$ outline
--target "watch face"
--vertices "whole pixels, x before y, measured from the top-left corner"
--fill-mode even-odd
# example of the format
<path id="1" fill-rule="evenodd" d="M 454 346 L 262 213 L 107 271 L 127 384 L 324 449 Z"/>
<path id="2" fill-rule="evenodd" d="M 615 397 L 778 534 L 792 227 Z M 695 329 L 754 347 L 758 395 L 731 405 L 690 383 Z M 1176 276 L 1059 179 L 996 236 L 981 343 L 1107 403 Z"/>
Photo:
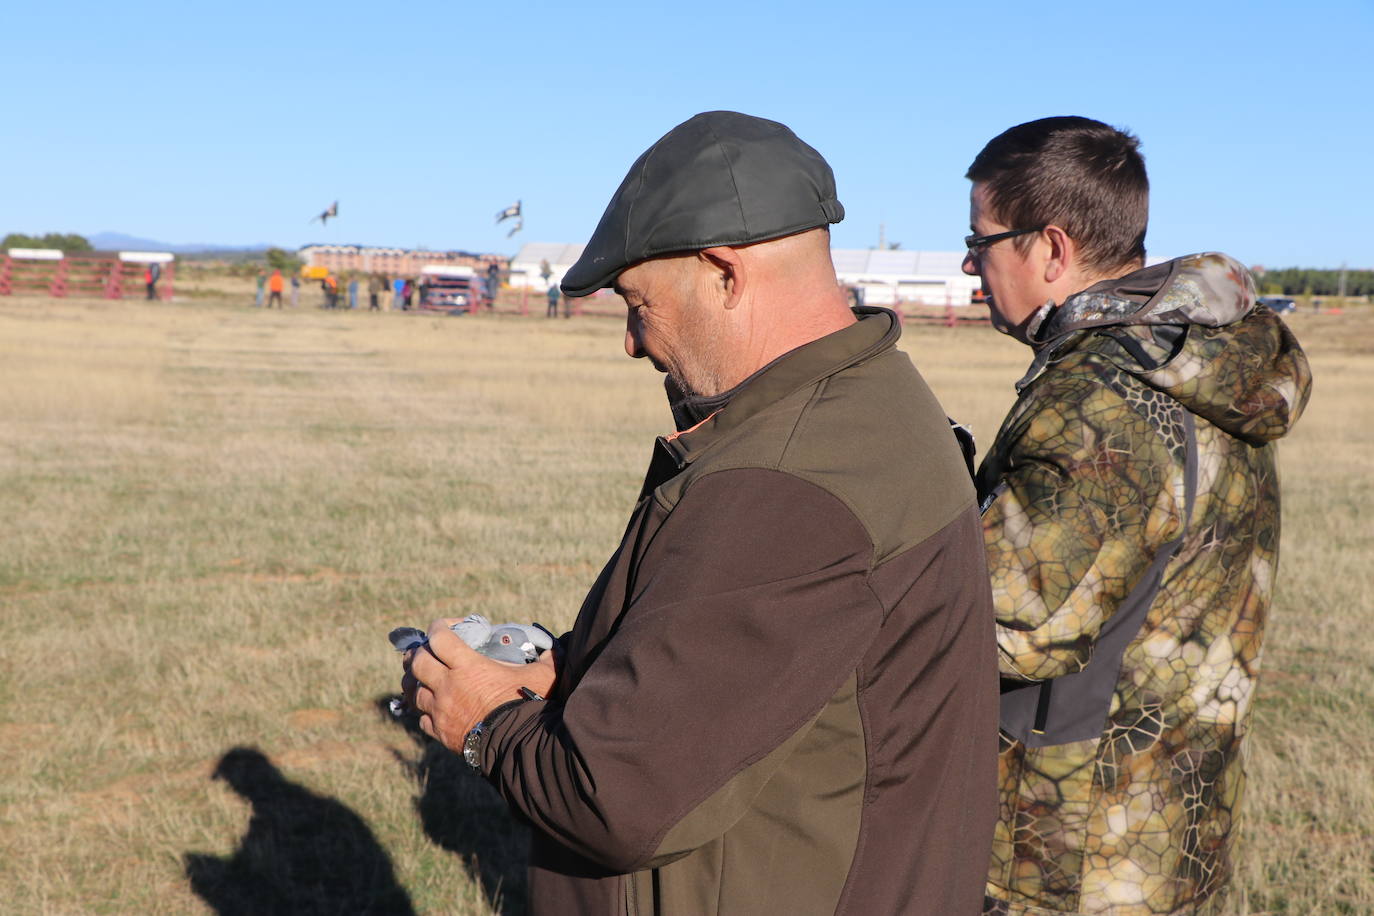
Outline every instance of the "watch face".
<path id="1" fill-rule="evenodd" d="M 480 749 L 483 730 L 480 724 L 470 731 L 464 740 L 463 756 L 466 763 L 474 769 L 480 768 Z"/>

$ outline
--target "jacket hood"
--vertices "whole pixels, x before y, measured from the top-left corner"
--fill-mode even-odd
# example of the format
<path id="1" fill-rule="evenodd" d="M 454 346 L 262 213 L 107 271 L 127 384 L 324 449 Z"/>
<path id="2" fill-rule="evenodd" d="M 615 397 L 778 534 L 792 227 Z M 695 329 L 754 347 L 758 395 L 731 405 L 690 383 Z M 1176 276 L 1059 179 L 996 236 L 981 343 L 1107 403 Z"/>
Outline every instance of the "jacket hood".
<path id="1" fill-rule="evenodd" d="M 1311 376 L 1307 358 L 1287 326 L 1267 308 L 1256 308 L 1255 290 L 1248 270 L 1234 259 L 1216 252 L 1176 258 L 1093 286 L 1068 298 L 1060 307 L 1047 306 L 1028 329 L 1037 356 L 1019 388 L 1030 382 L 1044 367 L 1078 349 L 1092 349 L 1228 433 L 1257 446 L 1285 435 L 1294 426 L 1310 395 Z"/>

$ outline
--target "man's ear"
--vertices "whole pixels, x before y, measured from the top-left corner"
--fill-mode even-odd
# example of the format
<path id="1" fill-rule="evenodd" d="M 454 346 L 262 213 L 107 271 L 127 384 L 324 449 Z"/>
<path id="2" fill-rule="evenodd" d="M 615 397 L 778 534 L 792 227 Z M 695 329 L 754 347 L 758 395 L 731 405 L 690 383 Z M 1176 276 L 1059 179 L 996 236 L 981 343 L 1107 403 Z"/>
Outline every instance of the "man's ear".
<path id="1" fill-rule="evenodd" d="M 1075 242 L 1060 226 L 1050 224 L 1043 231 L 1043 236 L 1047 240 L 1049 248 L 1045 262 L 1043 280 L 1048 283 L 1054 283 L 1077 266 L 1077 247 Z"/>
<path id="2" fill-rule="evenodd" d="M 724 298 L 724 308 L 733 309 L 740 303 L 748 282 L 745 260 L 738 249 L 726 246 L 718 246 L 699 250 L 698 257 L 715 271 L 720 285 L 719 289 Z"/>

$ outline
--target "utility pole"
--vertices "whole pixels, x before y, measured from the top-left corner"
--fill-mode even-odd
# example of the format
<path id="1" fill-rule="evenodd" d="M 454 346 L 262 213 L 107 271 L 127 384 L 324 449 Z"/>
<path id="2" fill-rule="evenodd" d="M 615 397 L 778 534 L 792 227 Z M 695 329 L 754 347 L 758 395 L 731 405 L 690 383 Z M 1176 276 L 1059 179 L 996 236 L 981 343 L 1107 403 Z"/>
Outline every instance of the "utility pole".
<path id="1" fill-rule="evenodd" d="M 1343 307 L 1346 293 L 1347 264 L 1343 262 L 1340 270 L 1338 288 L 1338 295 L 1341 301 Z"/>
<path id="2" fill-rule="evenodd" d="M 880 221 L 879 231 L 878 250 L 886 250 L 885 233 L 885 224 Z"/>

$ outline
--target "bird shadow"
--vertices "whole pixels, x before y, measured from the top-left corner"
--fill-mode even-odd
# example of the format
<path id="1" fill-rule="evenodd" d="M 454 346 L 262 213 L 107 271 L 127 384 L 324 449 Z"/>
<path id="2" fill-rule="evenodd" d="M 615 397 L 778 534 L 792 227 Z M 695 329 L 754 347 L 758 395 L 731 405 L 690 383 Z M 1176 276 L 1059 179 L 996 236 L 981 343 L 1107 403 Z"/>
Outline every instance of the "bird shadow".
<path id="1" fill-rule="evenodd" d="M 362 819 L 346 805 L 287 780 L 265 754 L 253 747 L 234 747 L 221 758 L 213 774 L 251 804 L 252 813 L 248 829 L 237 850 L 227 858 L 190 852 L 184 858 L 184 868 L 193 890 L 220 916 L 247 916 L 251 914 L 377 914 L 381 916 L 412 916 L 415 912 L 408 894 L 395 878 L 391 860 Z"/>
<path id="2" fill-rule="evenodd" d="M 530 835 L 528 827 L 513 816 L 507 805 L 488 782 L 470 768 L 463 759 L 423 733 L 414 714 L 394 715 L 389 710 L 393 695 L 379 697 L 375 704 L 382 717 L 404 730 L 415 744 L 418 757 L 393 751 L 399 763 L 413 776 L 420 792 L 414 802 L 423 830 L 432 842 L 456 856 L 472 880 L 480 888 L 490 908 L 504 916 L 525 916 Z"/>

